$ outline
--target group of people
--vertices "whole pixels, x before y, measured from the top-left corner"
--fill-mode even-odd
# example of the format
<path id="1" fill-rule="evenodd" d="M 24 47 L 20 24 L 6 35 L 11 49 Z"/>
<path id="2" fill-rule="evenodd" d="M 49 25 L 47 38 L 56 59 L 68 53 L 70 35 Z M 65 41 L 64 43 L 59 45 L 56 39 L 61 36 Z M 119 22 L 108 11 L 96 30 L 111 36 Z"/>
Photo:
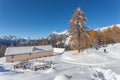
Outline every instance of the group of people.
<path id="1" fill-rule="evenodd" d="M 104 51 L 104 53 L 107 53 L 108 52 L 105 48 Z M 98 46 L 97 48 L 96 46 L 96 50 L 99 50 Z"/>

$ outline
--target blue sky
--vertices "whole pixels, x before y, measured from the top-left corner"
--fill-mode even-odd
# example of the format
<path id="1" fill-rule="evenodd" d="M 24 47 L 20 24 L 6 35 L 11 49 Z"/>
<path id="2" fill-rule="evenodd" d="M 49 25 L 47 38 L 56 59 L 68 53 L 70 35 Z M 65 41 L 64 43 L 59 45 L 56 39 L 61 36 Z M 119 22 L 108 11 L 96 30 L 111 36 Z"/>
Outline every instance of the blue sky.
<path id="1" fill-rule="evenodd" d="M 59 31 L 59 32 L 64 30 L 69 29 L 69 21 L 76 8 L 80 7 L 84 12 L 86 17 L 88 18 L 86 25 L 92 29 L 99 27 L 108 26 L 114 24 L 119 24 L 120 22 L 120 0 L 0 0 L 0 35 L 15 35 L 21 37 L 45 37 L 54 31 Z"/>

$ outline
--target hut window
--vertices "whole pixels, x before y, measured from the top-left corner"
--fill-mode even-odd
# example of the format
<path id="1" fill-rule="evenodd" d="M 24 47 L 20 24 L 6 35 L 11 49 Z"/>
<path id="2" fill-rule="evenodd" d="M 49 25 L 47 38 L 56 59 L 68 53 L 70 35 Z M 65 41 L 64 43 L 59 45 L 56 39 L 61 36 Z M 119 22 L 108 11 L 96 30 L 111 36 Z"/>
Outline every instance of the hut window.
<path id="1" fill-rule="evenodd" d="M 14 58 L 14 55 L 10 56 L 13 58 Z"/>
<path id="2" fill-rule="evenodd" d="M 29 53 L 29 56 L 31 56 L 31 53 Z"/>
<path id="3" fill-rule="evenodd" d="M 13 62 L 15 61 L 10 61 Z"/>

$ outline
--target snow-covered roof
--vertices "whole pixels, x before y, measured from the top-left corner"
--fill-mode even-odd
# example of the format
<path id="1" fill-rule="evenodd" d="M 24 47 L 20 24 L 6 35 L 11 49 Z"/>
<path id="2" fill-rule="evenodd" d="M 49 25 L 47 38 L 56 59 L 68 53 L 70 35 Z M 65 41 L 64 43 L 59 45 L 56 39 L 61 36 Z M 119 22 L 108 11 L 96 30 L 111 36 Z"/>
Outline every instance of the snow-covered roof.
<path id="1" fill-rule="evenodd" d="M 8 47 L 6 50 L 5 55 L 10 55 L 19 54 L 32 53 L 42 52 L 54 50 L 53 49 L 51 45 L 47 45 L 45 46 L 34 46 L 20 47 Z"/>

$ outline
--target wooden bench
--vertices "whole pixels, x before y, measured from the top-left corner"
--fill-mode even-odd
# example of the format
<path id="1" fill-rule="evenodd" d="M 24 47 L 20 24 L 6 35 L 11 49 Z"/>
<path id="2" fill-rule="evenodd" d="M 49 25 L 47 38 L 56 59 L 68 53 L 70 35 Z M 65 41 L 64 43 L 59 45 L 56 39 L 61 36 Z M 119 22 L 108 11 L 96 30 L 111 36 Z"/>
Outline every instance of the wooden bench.
<path id="1" fill-rule="evenodd" d="M 21 69 L 29 69 L 35 71 L 39 69 L 43 69 L 44 70 L 45 69 L 51 68 L 52 61 L 44 61 L 43 64 L 39 64 L 34 66 L 34 65 L 28 65 L 29 63 L 26 62 L 21 62 L 21 63 L 14 65 L 14 69 L 20 69 L 21 68 Z M 41 63 L 41 62 L 40 62 Z M 28 65 L 28 66 L 27 65 Z"/>

